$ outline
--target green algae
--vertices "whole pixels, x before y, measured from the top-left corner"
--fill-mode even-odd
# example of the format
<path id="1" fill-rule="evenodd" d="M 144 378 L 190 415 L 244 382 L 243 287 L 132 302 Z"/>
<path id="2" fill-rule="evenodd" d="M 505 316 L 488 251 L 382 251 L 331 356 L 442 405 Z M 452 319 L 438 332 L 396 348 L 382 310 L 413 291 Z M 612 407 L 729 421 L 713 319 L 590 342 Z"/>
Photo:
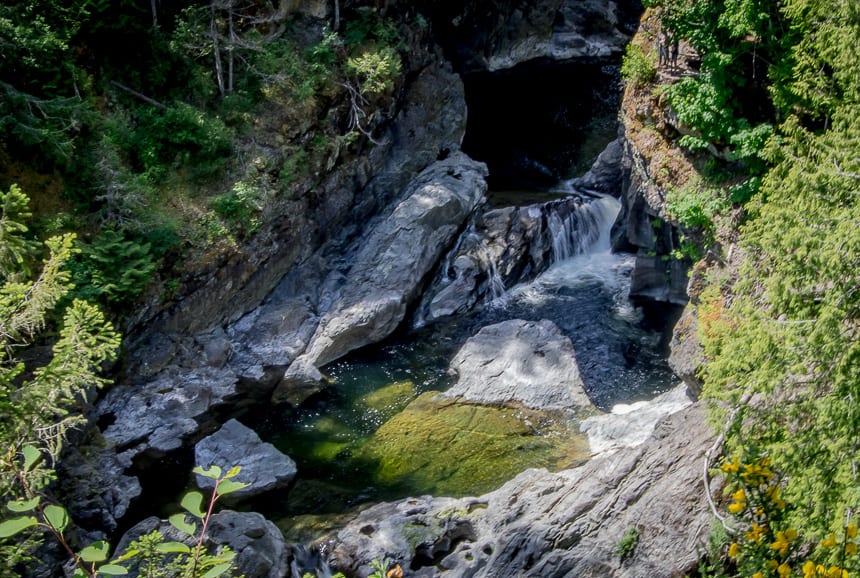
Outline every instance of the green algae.
<path id="1" fill-rule="evenodd" d="M 358 405 L 372 411 L 381 412 L 385 415 L 386 419 L 391 417 L 406 407 L 416 396 L 416 391 L 414 382 L 410 380 L 404 380 L 389 384 L 362 396 L 357 401 Z"/>
<path id="2" fill-rule="evenodd" d="M 540 411 L 521 408 L 504 408 L 472 404 L 440 397 L 436 392 L 427 392 L 411 403 L 400 413 L 381 426 L 356 454 L 367 462 L 378 464 L 374 474 L 377 483 L 384 486 L 409 488 L 413 493 L 459 496 L 484 493 L 495 488 L 529 467 L 545 467 L 554 471 L 586 461 L 590 454 L 587 440 L 563 417 Z"/>

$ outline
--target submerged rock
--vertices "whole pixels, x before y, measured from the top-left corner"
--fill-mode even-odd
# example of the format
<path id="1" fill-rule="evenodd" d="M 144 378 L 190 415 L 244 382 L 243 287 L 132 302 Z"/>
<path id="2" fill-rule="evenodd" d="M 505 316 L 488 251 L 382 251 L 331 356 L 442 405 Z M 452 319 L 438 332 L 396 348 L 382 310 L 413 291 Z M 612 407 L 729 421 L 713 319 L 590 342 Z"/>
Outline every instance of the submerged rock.
<path id="1" fill-rule="evenodd" d="M 702 459 L 714 438 L 705 423 L 704 408 L 698 404 L 662 420 L 646 443 L 595 459 L 579 467 L 552 474 L 544 470 L 528 470 L 495 491 L 478 498 L 412 498 L 368 508 L 326 542 L 331 565 L 338 570 L 365 575 L 371 559 L 388 557 L 412 570 L 410 576 L 464 578 L 485 578 L 507 576 L 543 578 L 588 576 L 637 578 L 680 576 L 693 570 L 707 542 L 712 518 L 701 481 Z M 617 552 L 620 539 L 631 530 L 638 531 L 638 541 L 632 553 L 623 561 Z"/>
<path id="2" fill-rule="evenodd" d="M 206 469 L 212 465 L 217 465 L 226 471 L 236 465 L 242 469 L 233 480 L 250 484 L 246 487 L 228 495 L 232 499 L 239 499 L 254 496 L 288 484 L 295 477 L 297 470 L 295 462 L 268 443 L 264 443 L 255 432 L 235 419 L 231 419 L 216 432 L 197 443 L 195 447 L 195 462 Z M 197 474 L 197 483 L 201 488 L 210 489 L 214 487 L 214 480 Z"/>
<path id="3" fill-rule="evenodd" d="M 418 492 L 461 495 L 486 491 L 497 486 L 532 464 L 557 469 L 581 462 L 590 456 L 587 442 L 562 416 L 524 408 L 503 408 L 467 403 L 429 392 L 420 396 L 402 411 L 380 427 L 366 446 L 360 450 L 361 457 L 378 464 L 375 479 L 381 485 L 393 487 L 403 484 Z"/>
<path id="4" fill-rule="evenodd" d="M 594 408 L 583 388 L 583 383 L 577 365 L 573 344 L 553 322 L 546 320 L 537 322 L 510 320 L 483 328 L 475 336 L 468 340 L 452 360 L 450 370 L 458 376 L 457 382 L 442 395 L 447 397 L 458 398 L 481 404 L 504 405 L 519 403 L 529 408 L 549 410 L 588 410 Z"/>

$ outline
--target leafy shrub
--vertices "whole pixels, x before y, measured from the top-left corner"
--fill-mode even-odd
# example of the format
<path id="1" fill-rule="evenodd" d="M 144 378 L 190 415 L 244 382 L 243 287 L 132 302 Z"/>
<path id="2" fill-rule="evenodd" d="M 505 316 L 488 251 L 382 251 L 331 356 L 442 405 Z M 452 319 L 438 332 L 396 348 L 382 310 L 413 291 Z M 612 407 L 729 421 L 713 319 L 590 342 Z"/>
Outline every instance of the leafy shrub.
<path id="1" fill-rule="evenodd" d="M 131 303 L 138 297 L 145 286 L 149 283 L 156 268 L 155 258 L 148 243 L 143 243 L 127 235 L 124 231 L 107 229 L 99 234 L 90 245 L 83 248 L 83 256 L 91 267 L 91 283 L 98 293 L 103 296 L 108 303 L 119 305 Z"/>
<path id="2" fill-rule="evenodd" d="M 221 120 L 185 103 L 178 103 L 164 110 L 148 107 L 138 110 L 132 130 L 124 135 L 125 147 L 142 171 L 156 181 L 163 179 L 168 167 L 189 169 L 194 178 L 205 178 L 220 169 L 220 164 L 232 150 L 232 133 Z"/>
<path id="3" fill-rule="evenodd" d="M 715 226 L 714 222 L 718 215 L 725 211 L 729 205 L 720 189 L 703 185 L 700 180 L 695 180 L 683 187 L 670 189 L 667 195 L 666 202 L 667 208 L 672 217 L 678 221 L 681 225 L 689 229 L 699 229 L 706 232 L 712 231 Z"/>
<path id="4" fill-rule="evenodd" d="M 346 70 L 351 74 L 357 77 L 363 94 L 367 96 L 375 96 L 384 94 L 393 89 L 395 82 L 400 75 L 402 67 L 399 55 L 395 49 L 388 46 L 384 46 L 365 51 L 359 55 L 348 59 L 346 65 Z"/>
<path id="5" fill-rule="evenodd" d="M 627 46 L 622 62 L 621 73 L 624 80 L 634 86 L 639 87 L 649 84 L 655 81 L 657 77 L 657 63 L 653 53 L 646 53 L 640 45 L 631 42 Z"/>
<path id="6" fill-rule="evenodd" d="M 619 541 L 616 551 L 619 557 L 622 561 L 632 557 L 638 544 L 640 534 L 640 530 L 635 526 L 631 526 L 626 531 Z"/>
<path id="7" fill-rule="evenodd" d="M 732 498 L 727 508 L 732 517 L 733 541 L 728 545 L 727 556 L 733 560 L 740 575 L 761 577 L 774 575 L 787 578 L 791 576 L 844 578 L 860 569 L 857 520 L 850 518 L 844 521 L 839 533 L 831 532 L 814 541 L 811 536 L 803 536 L 791 524 L 787 515 L 792 506 L 782 497 L 782 483 L 768 456 L 737 455 L 730 460 L 725 460 L 720 468 L 727 480 L 726 491 Z"/>

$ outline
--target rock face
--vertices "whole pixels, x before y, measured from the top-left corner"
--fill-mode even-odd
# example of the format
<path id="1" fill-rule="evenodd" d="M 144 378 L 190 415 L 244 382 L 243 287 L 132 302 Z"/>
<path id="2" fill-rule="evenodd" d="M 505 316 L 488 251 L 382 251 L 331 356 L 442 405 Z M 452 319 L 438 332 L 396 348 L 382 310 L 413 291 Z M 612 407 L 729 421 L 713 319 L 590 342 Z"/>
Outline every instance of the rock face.
<path id="1" fill-rule="evenodd" d="M 619 217 L 619 224 L 623 232 L 623 240 L 617 244 L 622 248 L 636 252 L 636 262 L 631 280 L 630 296 L 685 305 L 688 300 L 686 291 L 690 264 L 689 260 L 674 258 L 673 253 L 681 247 L 680 231 L 669 223 L 666 208 L 666 193 L 659 188 L 648 173 L 647 166 L 641 152 L 625 139 L 623 161 L 625 177 L 623 212 Z"/>
<path id="2" fill-rule="evenodd" d="M 534 409 L 555 410 L 577 410 L 591 408 L 591 403 L 583 389 L 583 384 L 577 366 L 573 344 L 551 321 L 534 322 L 512 320 L 483 328 L 462 347 L 451 362 L 451 370 L 459 379 L 444 395 L 451 398 L 459 398 L 487 405 L 504 405 L 518 403 Z"/>
<path id="3" fill-rule="evenodd" d="M 596 59 L 620 54 L 635 29 L 642 4 L 636 0 L 620 0 L 614 3 L 601 0 L 494 0 L 490 2 L 469 1 L 458 5 L 456 14 L 443 10 L 438 10 L 435 23 L 453 59 L 464 71 L 506 69 L 524 61 L 540 58 L 549 58 L 557 60 L 584 59 Z"/>
<path id="4" fill-rule="evenodd" d="M 704 408 L 695 405 L 660 422 L 650 440 L 639 446 L 593 460 L 580 467 L 553 474 L 542 470 L 528 470 L 499 489 L 479 498 L 456 499 L 423 497 L 375 506 L 366 510 L 327 542 L 332 567 L 366 577 L 370 559 L 388 557 L 411 569 L 410 576 L 479 577 L 519 576 L 524 577 L 666 577 L 682 575 L 694 569 L 708 536 L 711 518 L 701 481 L 702 459 L 713 438 L 704 422 Z M 631 555 L 622 561 L 618 553 L 618 543 L 632 528 L 640 535 Z"/>
<path id="5" fill-rule="evenodd" d="M 256 433 L 235 419 L 230 419 L 218 431 L 198 442 L 195 447 L 195 463 L 205 468 L 216 464 L 225 471 L 237 465 L 241 470 L 234 480 L 249 485 L 227 496 L 230 498 L 239 499 L 258 495 L 279 487 L 286 486 L 295 476 L 297 471 L 295 462 L 270 444 L 262 442 Z M 204 489 L 214 488 L 214 480 L 197 474 L 197 485 Z"/>
<path id="6" fill-rule="evenodd" d="M 320 366 L 332 361 L 352 350 L 388 336 L 404 318 L 407 305 L 417 297 L 421 281 L 441 257 L 472 212 L 484 198 L 486 167 L 458 152 L 446 159 L 434 163 L 409 184 L 406 197 L 387 218 L 377 225 L 364 242 L 346 279 L 337 300 L 323 317 L 305 355 L 316 365 Z"/>
<path id="7" fill-rule="evenodd" d="M 318 383 L 321 377 L 316 369 L 355 349 L 387 337 L 404 319 L 408 306 L 418 297 L 422 282 L 453 241 L 473 211 L 484 200 L 486 167 L 457 152 L 427 168 L 408 185 L 404 200 L 373 228 L 352 260 L 352 265 L 348 272 L 338 276 L 329 294 L 322 295 L 327 302 L 326 309 L 303 355 L 296 359 L 272 396 L 275 401 L 288 401 L 309 384 Z"/>
<path id="8" fill-rule="evenodd" d="M 487 211 L 477 218 L 455 248 L 446 258 L 434 277 L 433 283 L 425 292 L 417 312 L 415 324 L 420 325 L 450 315 L 466 313 L 503 294 L 504 290 L 520 282 L 531 280 L 546 269 L 554 262 L 588 250 L 599 241 L 604 222 L 614 219 L 618 209 L 618 203 L 609 198 L 595 198 L 572 195 L 565 199 L 521 207 L 509 207 Z"/>

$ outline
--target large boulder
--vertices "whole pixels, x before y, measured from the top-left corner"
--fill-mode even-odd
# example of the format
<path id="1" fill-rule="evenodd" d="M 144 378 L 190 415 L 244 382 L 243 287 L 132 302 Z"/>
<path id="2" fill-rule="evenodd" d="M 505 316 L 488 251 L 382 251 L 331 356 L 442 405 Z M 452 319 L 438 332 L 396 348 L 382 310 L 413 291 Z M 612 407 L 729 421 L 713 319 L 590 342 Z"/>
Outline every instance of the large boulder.
<path id="1" fill-rule="evenodd" d="M 155 379 L 146 383 L 134 385 L 120 385 L 112 389 L 97 407 L 100 421 L 109 424 L 102 432 L 107 442 L 131 457 L 144 453 L 155 459 L 181 447 L 184 441 L 198 430 L 200 421 L 212 414 L 213 410 L 237 395 L 237 376 L 229 370 L 205 366 L 188 372 L 164 371 Z"/>
<path id="2" fill-rule="evenodd" d="M 423 280 L 450 246 L 467 219 L 484 198 L 486 166 L 456 151 L 445 159 L 435 163 L 423 171 L 409 184 L 403 201 L 365 237 L 348 273 L 338 277 L 338 285 L 328 299 L 329 303 L 304 354 L 297 359 L 298 363 L 320 367 L 355 349 L 387 337 L 402 321 L 410 304 L 418 295 Z M 286 397 L 286 389 L 278 388 L 274 394 L 274 400 L 281 401 Z M 290 373 L 290 391 L 301 381 L 300 377 Z M 310 381 L 319 379 L 313 375 Z"/>
<path id="3" fill-rule="evenodd" d="M 534 577 L 623 577 L 628 578 L 681 576 L 693 571 L 707 543 L 712 518 L 701 477 L 702 461 L 713 440 L 702 406 L 695 405 L 663 420 L 644 444 L 595 459 L 579 467 L 557 473 L 530 469 L 495 491 L 478 498 L 412 498 L 368 508 L 328 540 L 327 547 L 333 568 L 365 577 L 372 559 L 389 557 L 411 571 L 409 576 L 486 578 L 503 576 Z M 633 549 L 622 559 L 617 549 L 623 536 L 637 534 Z"/>
<path id="4" fill-rule="evenodd" d="M 211 515 L 206 535 L 206 546 L 211 552 L 223 545 L 229 546 L 236 554 L 233 564 L 237 570 L 235 575 L 242 575 L 246 578 L 281 578 L 289 574 L 288 555 L 288 547 L 282 534 L 274 524 L 257 512 L 237 512 L 229 510 L 224 510 Z M 165 541 L 181 542 L 193 549 L 196 545 L 196 539 L 181 532 L 166 521 L 153 516 L 141 521 L 128 530 L 119 541 L 115 552 L 123 553 L 132 542 L 147 534 L 156 531 L 161 533 Z M 140 567 L 140 559 L 136 557 L 123 564 L 129 571 L 130 578 L 147 574 Z M 173 554 L 168 554 L 166 560 L 174 558 Z"/>
<path id="5" fill-rule="evenodd" d="M 241 470 L 234 480 L 249 485 L 229 495 L 233 499 L 245 498 L 257 495 L 289 484 L 297 473 L 295 462 L 277 449 L 271 444 L 262 442 L 257 433 L 245 426 L 235 419 L 231 419 L 217 431 L 198 442 L 195 447 L 195 462 L 206 469 L 211 465 L 217 465 L 225 470 L 238 466 Z M 214 487 L 214 480 L 197 474 L 197 483 L 201 488 L 209 489 Z"/>
<path id="6" fill-rule="evenodd" d="M 236 574 L 245 576 L 245 578 L 281 578 L 289 575 L 288 555 L 289 551 L 287 543 L 276 525 L 257 512 L 240 512 L 225 510 L 212 515 L 207 533 L 208 541 L 215 545 L 228 545 L 237 555 L 234 563 L 237 570 Z"/>
<path id="7" fill-rule="evenodd" d="M 533 322 L 516 319 L 485 327 L 465 343 L 452 360 L 449 370 L 458 376 L 456 383 L 443 394 L 448 397 L 460 398 L 482 404 L 497 405 L 521 404 L 530 408 L 548 410 L 581 410 L 593 407 L 583 388 L 583 383 L 577 365 L 574 346 L 555 324 L 547 320 Z"/>

